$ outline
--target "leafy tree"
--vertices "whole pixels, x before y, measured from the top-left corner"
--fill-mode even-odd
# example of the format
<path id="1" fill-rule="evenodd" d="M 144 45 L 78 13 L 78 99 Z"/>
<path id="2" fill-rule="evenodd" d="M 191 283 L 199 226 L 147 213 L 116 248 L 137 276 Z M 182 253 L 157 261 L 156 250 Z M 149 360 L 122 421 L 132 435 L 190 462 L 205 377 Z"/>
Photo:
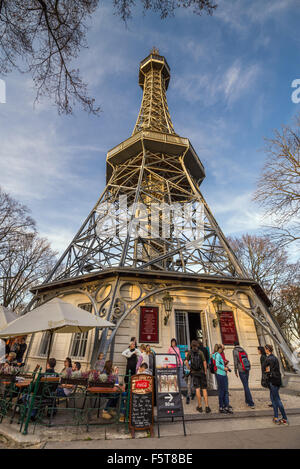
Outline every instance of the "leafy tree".
<path id="1" fill-rule="evenodd" d="M 95 99 L 89 96 L 86 83 L 82 82 L 79 69 L 73 69 L 71 63 L 86 45 L 86 34 L 91 17 L 95 14 L 100 0 L 0 0 L 0 74 L 6 74 L 14 69 L 24 72 L 30 72 L 37 90 L 36 101 L 42 96 L 47 96 L 54 100 L 59 113 L 72 114 L 74 102 L 79 102 L 84 110 L 97 115 L 101 109 L 95 103 Z M 194 13 L 201 14 L 205 12 L 211 15 L 216 6 L 211 0 L 141 0 L 144 11 L 151 10 L 159 12 L 162 19 L 174 14 L 177 8 L 192 8 Z M 113 0 L 113 6 L 116 12 L 125 22 L 132 16 L 132 12 L 136 5 L 134 0 Z"/>

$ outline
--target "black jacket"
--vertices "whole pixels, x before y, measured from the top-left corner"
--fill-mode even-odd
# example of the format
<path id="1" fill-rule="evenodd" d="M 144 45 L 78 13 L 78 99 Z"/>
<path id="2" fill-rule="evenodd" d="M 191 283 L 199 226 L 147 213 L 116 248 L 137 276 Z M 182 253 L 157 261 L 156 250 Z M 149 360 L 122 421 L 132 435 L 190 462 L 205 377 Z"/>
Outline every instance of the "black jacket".
<path id="1" fill-rule="evenodd" d="M 267 356 L 265 355 L 261 355 L 260 359 L 261 367 L 262 376 L 261 381 L 261 385 L 264 387 L 268 387 L 268 379 L 267 374 L 265 370 L 265 362 L 267 358 Z"/>
<path id="2" fill-rule="evenodd" d="M 270 354 L 266 359 L 264 363 L 264 364 L 265 371 L 268 366 L 270 368 L 270 372 L 266 372 L 267 377 L 267 381 L 269 385 L 272 384 L 272 385 L 280 387 L 282 385 L 280 369 L 279 362 L 277 358 L 272 354 Z"/>

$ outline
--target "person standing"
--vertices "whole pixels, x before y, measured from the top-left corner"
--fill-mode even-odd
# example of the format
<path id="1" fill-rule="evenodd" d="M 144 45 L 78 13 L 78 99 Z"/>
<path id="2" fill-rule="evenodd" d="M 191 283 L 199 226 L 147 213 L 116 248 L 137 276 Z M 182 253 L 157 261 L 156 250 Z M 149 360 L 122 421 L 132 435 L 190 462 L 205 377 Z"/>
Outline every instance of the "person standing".
<path id="1" fill-rule="evenodd" d="M 224 362 L 224 363 L 226 367 L 229 363 L 229 360 L 226 359 L 225 354 L 225 348 L 224 344 L 221 344 L 222 349 L 221 356 Z"/>
<path id="2" fill-rule="evenodd" d="M 192 385 L 196 390 L 196 394 L 198 402 L 198 406 L 196 408 L 197 412 L 202 412 L 201 393 L 202 389 L 203 396 L 205 403 L 205 412 L 210 414 L 211 410 L 208 403 L 207 384 L 206 374 L 207 372 L 207 362 L 204 355 L 202 351 L 199 350 L 199 346 L 198 341 L 192 339 L 191 346 L 191 350 L 188 355 L 187 359 L 190 363 L 190 370 L 192 381 Z"/>
<path id="3" fill-rule="evenodd" d="M 279 362 L 277 358 L 273 354 L 273 346 L 268 344 L 265 346 L 265 350 L 267 357 L 264 364 L 267 377 L 268 384 L 270 391 L 270 396 L 273 407 L 274 413 L 273 422 L 278 425 L 281 424 L 285 425 L 289 425 L 286 413 L 279 394 L 279 389 L 282 384 L 281 377 Z M 279 409 L 283 418 L 279 419 Z"/>
<path id="4" fill-rule="evenodd" d="M 146 346 L 145 344 L 141 344 L 140 347 L 140 355 L 138 358 L 136 368 L 136 373 L 137 373 L 142 363 L 146 363 L 148 368 L 149 368 L 149 356 L 147 353 Z"/>
<path id="5" fill-rule="evenodd" d="M 5 340 L 1 339 L 0 340 L 0 363 L 5 363 L 6 357 L 6 345 Z"/>
<path id="6" fill-rule="evenodd" d="M 200 351 L 204 354 L 205 360 L 208 365 L 209 362 L 209 352 L 208 348 L 204 346 L 202 341 L 198 340 L 199 348 Z"/>
<path id="7" fill-rule="evenodd" d="M 146 347 L 146 352 L 148 356 L 149 368 L 149 369 L 151 372 L 151 374 L 154 374 L 154 367 L 155 369 L 154 362 L 154 354 L 149 344 L 147 344 Z"/>
<path id="8" fill-rule="evenodd" d="M 181 356 L 180 350 L 178 346 L 177 347 L 177 342 L 175 338 L 174 337 L 171 341 L 171 344 L 168 350 L 169 355 L 170 354 L 174 354 L 176 355 L 176 359 L 178 370 L 178 374 L 180 382 L 180 386 L 183 387 L 185 384 L 183 377 L 183 362 Z"/>
<path id="9" fill-rule="evenodd" d="M 183 376 L 186 383 L 187 391 L 186 400 L 186 404 L 189 404 L 192 392 L 192 381 L 191 383 L 192 378 L 191 374 L 189 357 L 189 353 L 187 350 L 185 353 L 185 359 L 183 363 Z"/>
<path id="10" fill-rule="evenodd" d="M 129 372 L 130 370 L 131 376 L 136 374 L 136 367 L 138 359 L 138 358 L 141 354 L 139 350 L 136 347 L 135 342 L 131 341 L 128 348 L 124 351 L 123 350 L 122 354 L 127 360 L 126 371 L 126 375 L 124 381 L 126 385 L 126 391 L 128 387 L 128 378 Z"/>
<path id="11" fill-rule="evenodd" d="M 251 365 L 247 354 L 243 348 L 238 344 L 240 343 L 236 341 L 234 344 L 233 354 L 234 366 L 235 373 L 237 377 L 239 377 L 243 385 L 245 397 L 245 401 L 248 407 L 254 410 L 255 406 L 249 387 L 249 377 Z"/>
<path id="12" fill-rule="evenodd" d="M 134 343 L 136 349 L 138 347 L 137 342 L 137 341 L 136 337 L 131 337 L 130 342 L 134 342 Z"/>
<path id="13" fill-rule="evenodd" d="M 177 342 L 175 338 L 174 337 L 171 341 L 171 344 L 168 350 L 168 353 L 171 354 L 175 354 L 176 356 L 177 365 L 178 367 L 182 367 L 183 365 L 182 359 L 181 358 L 180 351 L 177 345 Z"/>
<path id="14" fill-rule="evenodd" d="M 265 362 L 267 358 L 267 356 L 265 350 L 263 346 L 259 346 L 258 348 L 258 352 L 260 356 L 261 372 L 262 373 L 261 382 L 262 387 L 268 387 L 268 383 L 267 376 L 265 369 Z"/>
<path id="15" fill-rule="evenodd" d="M 215 371 L 217 382 L 218 387 L 219 407 L 219 412 L 222 413 L 228 414 L 228 413 L 232 414 L 233 412 L 232 408 L 229 404 L 228 380 L 227 373 L 230 369 L 224 365 L 224 361 L 221 355 L 222 351 L 222 344 L 216 344 L 214 348 L 214 354 L 211 356 L 214 361 L 216 371 Z"/>
<path id="16" fill-rule="evenodd" d="M 16 360 L 18 364 L 18 366 L 21 366 L 23 361 L 23 357 L 25 352 L 27 348 L 26 340 L 25 337 L 22 337 L 18 339 L 19 347 L 17 353 Z"/>

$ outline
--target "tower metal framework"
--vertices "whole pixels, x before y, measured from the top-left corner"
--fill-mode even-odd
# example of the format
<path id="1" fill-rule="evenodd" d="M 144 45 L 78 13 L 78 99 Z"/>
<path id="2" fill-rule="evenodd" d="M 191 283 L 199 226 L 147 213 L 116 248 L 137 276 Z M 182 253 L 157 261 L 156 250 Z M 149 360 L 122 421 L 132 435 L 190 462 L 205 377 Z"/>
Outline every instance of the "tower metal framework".
<path id="1" fill-rule="evenodd" d="M 93 359 L 101 351 L 105 352 L 111 347 L 118 328 L 124 319 L 144 298 L 159 292 L 178 288 L 178 284 L 165 284 L 149 292 L 145 290 L 138 301 L 124 306 L 120 299 L 120 276 L 123 272 L 142 277 L 158 274 L 164 276 L 195 279 L 204 278 L 217 283 L 231 281 L 237 285 L 247 284 L 252 285 L 248 308 L 238 299 L 238 292 L 227 294 L 225 290 L 211 287 L 211 292 L 243 310 L 257 322 L 274 340 L 291 363 L 293 353 L 268 310 L 268 301 L 262 301 L 262 297 L 266 298 L 260 287 L 251 279 L 231 248 L 210 210 L 199 188 L 205 176 L 204 168 L 189 140 L 179 136 L 175 133 L 168 108 L 166 94 L 170 79 L 170 69 L 165 59 L 156 49 L 140 63 L 139 84 L 144 91 L 141 106 L 132 136 L 107 153 L 107 184 L 101 196 L 50 274 L 41 287 L 36 289 L 36 298 L 41 297 L 40 292 L 51 285 L 55 288 L 73 279 L 80 279 L 93 274 L 101 276 L 108 272 L 115 272 L 116 277 L 109 300 L 97 310 L 96 301 L 91 297 L 95 312 L 116 323 L 117 327 L 114 331 L 104 330 L 99 343 L 95 339 Z M 164 206 L 182 208 L 189 206 L 187 226 L 178 225 L 175 212 L 165 212 Z M 199 217 L 201 217 L 201 233 L 199 236 Z M 197 288 L 190 284 L 188 288 L 193 289 Z M 201 214 L 196 208 L 201 206 Z"/>

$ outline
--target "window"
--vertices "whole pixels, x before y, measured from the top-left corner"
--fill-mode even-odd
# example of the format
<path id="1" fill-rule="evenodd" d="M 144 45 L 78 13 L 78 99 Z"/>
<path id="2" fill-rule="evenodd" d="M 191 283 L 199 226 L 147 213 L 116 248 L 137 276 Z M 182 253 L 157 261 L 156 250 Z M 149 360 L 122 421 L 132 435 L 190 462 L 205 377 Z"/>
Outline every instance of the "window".
<path id="1" fill-rule="evenodd" d="M 43 333 L 39 348 L 38 355 L 41 356 L 47 356 L 48 352 L 50 338 L 51 336 L 50 331 L 47 331 Z"/>
<path id="2" fill-rule="evenodd" d="M 88 330 L 87 332 L 81 333 L 74 333 L 72 336 L 70 350 L 70 357 L 75 358 L 84 358 L 86 352 L 88 336 Z M 92 312 L 92 304 L 90 303 L 85 303 L 83 304 L 79 304 L 78 307 L 86 311 Z"/>

